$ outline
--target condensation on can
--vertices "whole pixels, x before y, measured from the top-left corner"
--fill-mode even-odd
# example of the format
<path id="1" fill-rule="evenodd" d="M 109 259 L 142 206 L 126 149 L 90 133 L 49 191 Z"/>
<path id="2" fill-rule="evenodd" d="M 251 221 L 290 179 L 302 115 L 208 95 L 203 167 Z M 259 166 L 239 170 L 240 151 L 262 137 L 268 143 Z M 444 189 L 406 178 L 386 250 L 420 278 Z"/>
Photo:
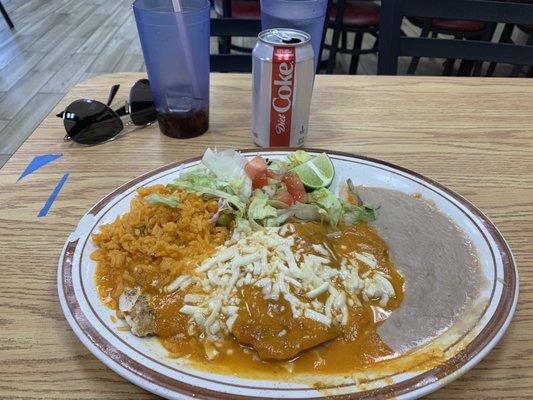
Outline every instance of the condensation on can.
<path id="1" fill-rule="evenodd" d="M 314 79 L 314 56 L 309 34 L 299 30 L 276 28 L 263 31 L 259 34 L 257 42 L 253 50 L 252 93 L 252 136 L 255 143 L 261 147 L 299 147 L 303 145 L 307 136 L 310 106 Z"/>

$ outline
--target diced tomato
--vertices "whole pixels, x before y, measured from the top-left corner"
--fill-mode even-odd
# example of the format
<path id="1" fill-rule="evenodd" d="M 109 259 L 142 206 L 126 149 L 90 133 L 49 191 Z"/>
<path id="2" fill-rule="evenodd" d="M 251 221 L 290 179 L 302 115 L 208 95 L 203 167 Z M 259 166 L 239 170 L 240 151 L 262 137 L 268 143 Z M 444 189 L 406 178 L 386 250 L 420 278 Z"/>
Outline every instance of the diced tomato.
<path id="1" fill-rule="evenodd" d="M 290 206 L 295 203 L 293 198 L 287 189 L 281 188 L 274 194 L 273 200 L 279 201 L 287 205 L 288 206 Z"/>
<path id="2" fill-rule="evenodd" d="M 245 171 L 248 176 L 253 180 L 257 175 L 261 173 L 265 173 L 266 175 L 267 165 L 266 160 L 260 156 L 255 156 L 253 159 L 248 162 L 245 166 Z"/>
<path id="3" fill-rule="evenodd" d="M 297 174 L 293 172 L 288 172 L 283 179 L 283 183 L 287 186 L 287 189 L 293 198 L 295 202 L 306 203 L 307 201 L 307 193 L 303 184 Z"/>
<path id="4" fill-rule="evenodd" d="M 280 181 L 283 179 L 283 174 L 279 173 L 277 173 L 269 169 L 267 169 L 267 176 L 272 179 L 274 179 Z"/>
<path id="5" fill-rule="evenodd" d="M 256 174 L 254 178 L 252 180 L 252 185 L 253 189 L 263 188 L 261 187 L 268 185 L 268 178 L 266 172 L 261 172 L 257 174 Z"/>

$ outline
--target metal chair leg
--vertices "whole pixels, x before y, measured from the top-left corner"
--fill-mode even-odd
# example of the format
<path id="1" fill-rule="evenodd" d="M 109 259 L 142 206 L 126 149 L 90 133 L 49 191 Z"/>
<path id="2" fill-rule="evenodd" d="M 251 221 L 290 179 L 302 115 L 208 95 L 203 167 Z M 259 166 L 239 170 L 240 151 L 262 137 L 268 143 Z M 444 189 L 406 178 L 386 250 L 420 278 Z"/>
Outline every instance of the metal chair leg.
<path id="1" fill-rule="evenodd" d="M 476 62 L 471 60 L 461 60 L 460 65 L 458 71 L 458 76 L 471 76 L 474 68 L 476 64 Z M 483 40 L 484 36 L 483 33 L 482 35 L 474 36 L 468 39 L 463 39 L 466 40 L 479 41 Z"/>
<path id="2" fill-rule="evenodd" d="M 218 40 L 218 50 L 219 54 L 229 54 L 231 50 L 231 37 L 219 37 Z"/>
<path id="3" fill-rule="evenodd" d="M 444 63 L 443 64 L 443 71 L 442 75 L 445 76 L 450 76 L 452 75 L 456 59 L 446 59 Z"/>
<path id="4" fill-rule="evenodd" d="M 231 40 L 231 36 L 224 37 L 218 37 L 218 48 L 219 54 L 230 54 L 232 46 Z M 231 18 L 232 13 L 231 6 L 231 0 L 222 0 L 222 13 L 221 17 L 226 18 Z M 217 17 L 219 16 L 217 13 Z"/>
<path id="5" fill-rule="evenodd" d="M 420 57 L 413 57 L 408 68 L 407 73 L 408 74 L 410 75 L 415 73 L 419 63 L 420 59 Z M 424 24 L 422 28 L 420 36 L 421 38 L 425 38 L 429 35 L 431 27 L 431 20 L 428 19 L 424 21 Z"/>
<path id="6" fill-rule="evenodd" d="M 375 42 L 373 46 L 372 45 L 372 50 L 373 50 L 377 53 L 379 46 L 379 36 L 376 36 L 375 38 Z"/>
<path id="7" fill-rule="evenodd" d="M 333 31 L 333 35 L 330 50 L 326 71 L 327 74 L 332 74 L 336 61 L 336 56 L 338 51 L 339 39 L 342 29 L 342 24 L 344 15 L 345 5 L 345 0 L 339 0 L 337 3 L 337 11 Z"/>
<path id="8" fill-rule="evenodd" d="M 488 77 L 492 77 L 495 71 L 497 63 L 493 62 L 491 62 L 488 67 L 485 76 Z"/>
<path id="9" fill-rule="evenodd" d="M 499 40 L 498 43 L 511 43 L 512 39 L 512 35 L 514 28 L 515 24 L 505 24 L 505 25 Z M 495 71 L 497 64 L 496 62 L 490 62 L 489 66 L 485 75 L 485 76 L 490 77 L 492 77 Z"/>
<path id="10" fill-rule="evenodd" d="M 461 60 L 460 64 L 458 69 L 457 76 L 470 76 L 474 66 L 474 61 L 468 60 Z"/>
<path id="11" fill-rule="evenodd" d="M 0 11 L 7 23 L 11 30 L 12 29 L 14 28 L 14 25 L 7 12 L 1 2 L 0 3 Z"/>
<path id="12" fill-rule="evenodd" d="M 358 53 L 352 53 L 350 65 L 349 70 L 349 74 L 356 74 L 358 66 L 360 54 Z M 357 33 L 356 31 L 354 40 L 353 49 L 354 51 L 361 50 L 362 42 L 364 33 L 358 32 Z"/>
<path id="13" fill-rule="evenodd" d="M 343 30 L 341 33 L 341 49 L 346 50 L 348 45 L 347 44 L 347 31 Z"/>
<path id="14" fill-rule="evenodd" d="M 456 59 L 446 59 L 444 63 L 443 64 L 443 71 L 442 75 L 445 76 L 450 76 L 454 73 L 453 72 L 455 65 Z M 454 39 L 458 40 L 462 38 L 458 36 L 454 36 Z"/>
<path id="15" fill-rule="evenodd" d="M 484 62 L 482 61 L 479 61 L 475 62 L 473 71 L 471 75 L 472 76 L 477 77 L 481 76 L 481 74 Z"/>
<path id="16" fill-rule="evenodd" d="M 508 76 L 513 77 L 518 77 L 521 72 L 523 68 L 523 66 L 521 65 L 515 65 L 510 75 Z M 533 44 L 533 34 L 530 34 L 526 43 L 527 46 L 532 46 Z M 530 75 L 532 67 L 531 66 L 527 73 L 528 77 Z"/>
<path id="17" fill-rule="evenodd" d="M 326 69 L 326 74 L 332 74 L 335 66 L 336 61 L 336 57 L 338 49 L 340 33 L 340 31 L 335 28 L 334 29 L 331 46 L 330 45 L 329 56 L 328 61 Z"/>
<path id="18" fill-rule="evenodd" d="M 491 42 L 493 38 L 496 28 L 497 24 L 495 23 L 487 23 L 486 27 L 483 32 L 481 36 L 480 40 L 488 42 Z M 476 61 L 474 64 L 473 72 L 472 72 L 471 76 L 475 76 L 477 77 L 481 76 L 481 74 L 484 62 L 482 61 Z"/>

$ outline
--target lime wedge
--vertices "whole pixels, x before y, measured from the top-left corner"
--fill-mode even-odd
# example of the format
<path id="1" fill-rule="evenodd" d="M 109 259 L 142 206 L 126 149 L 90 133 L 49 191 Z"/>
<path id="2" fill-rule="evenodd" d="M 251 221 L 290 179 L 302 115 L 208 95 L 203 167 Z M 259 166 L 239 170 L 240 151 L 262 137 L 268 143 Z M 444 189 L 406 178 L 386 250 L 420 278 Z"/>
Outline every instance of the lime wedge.
<path id="1" fill-rule="evenodd" d="M 310 189 L 316 189 L 329 186 L 333 179 L 335 172 L 333 164 L 327 154 L 323 153 L 292 169 L 299 177 L 303 184 Z"/>

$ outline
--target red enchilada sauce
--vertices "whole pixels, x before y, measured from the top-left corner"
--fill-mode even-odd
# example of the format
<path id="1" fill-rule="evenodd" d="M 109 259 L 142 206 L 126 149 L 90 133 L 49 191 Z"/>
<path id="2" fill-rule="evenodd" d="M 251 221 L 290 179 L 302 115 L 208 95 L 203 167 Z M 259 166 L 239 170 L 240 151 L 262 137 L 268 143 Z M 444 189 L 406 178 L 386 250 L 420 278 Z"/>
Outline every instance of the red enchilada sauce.
<path id="1" fill-rule="evenodd" d="M 336 374 L 349 373 L 373 366 L 379 361 L 393 357 L 395 353 L 378 337 L 377 328 L 403 300 L 403 279 L 388 256 L 387 246 L 372 227 L 365 223 L 360 223 L 354 226 L 341 225 L 335 229 L 325 224 L 307 222 L 294 224 L 297 233 L 311 250 L 311 244 L 324 243 L 338 256 L 330 265 L 334 268 L 339 268 L 338 260 L 342 258 L 353 259 L 356 253 L 366 252 L 372 254 L 378 262 L 377 269 L 388 275 L 396 293 L 383 309 L 375 300 L 363 301 L 361 306 L 350 307 L 348 325 L 331 329 L 311 320 L 305 323 L 297 322 L 288 315 L 280 314 L 278 318 L 266 318 L 268 303 L 250 286 L 246 286 L 238 292 L 247 307 L 242 307 L 232 330 L 241 341 L 232 336 L 217 345 L 209 343 L 208 350 L 198 337 L 187 335 L 187 316 L 178 312 L 183 305 L 183 293 L 155 294 L 150 301 L 155 313 L 155 329 L 161 343 L 173 357 L 182 357 L 194 362 L 197 367 L 202 369 L 243 376 L 277 377 L 293 373 L 326 373 Z M 98 267 L 96 277 L 100 293 L 108 293 L 114 289 L 110 271 Z M 276 354 L 278 358 L 283 359 L 285 354 L 292 354 L 299 348 L 308 348 L 290 360 L 260 359 L 261 354 Z M 291 323 L 291 337 L 280 341 L 272 334 Z M 217 356 L 211 360 L 206 359 L 206 350 L 215 352 Z M 360 275 L 367 271 L 364 263 L 359 263 Z M 148 282 L 137 282 L 143 291 Z M 259 351 L 259 355 L 249 344 L 255 341 L 254 345 Z"/>

